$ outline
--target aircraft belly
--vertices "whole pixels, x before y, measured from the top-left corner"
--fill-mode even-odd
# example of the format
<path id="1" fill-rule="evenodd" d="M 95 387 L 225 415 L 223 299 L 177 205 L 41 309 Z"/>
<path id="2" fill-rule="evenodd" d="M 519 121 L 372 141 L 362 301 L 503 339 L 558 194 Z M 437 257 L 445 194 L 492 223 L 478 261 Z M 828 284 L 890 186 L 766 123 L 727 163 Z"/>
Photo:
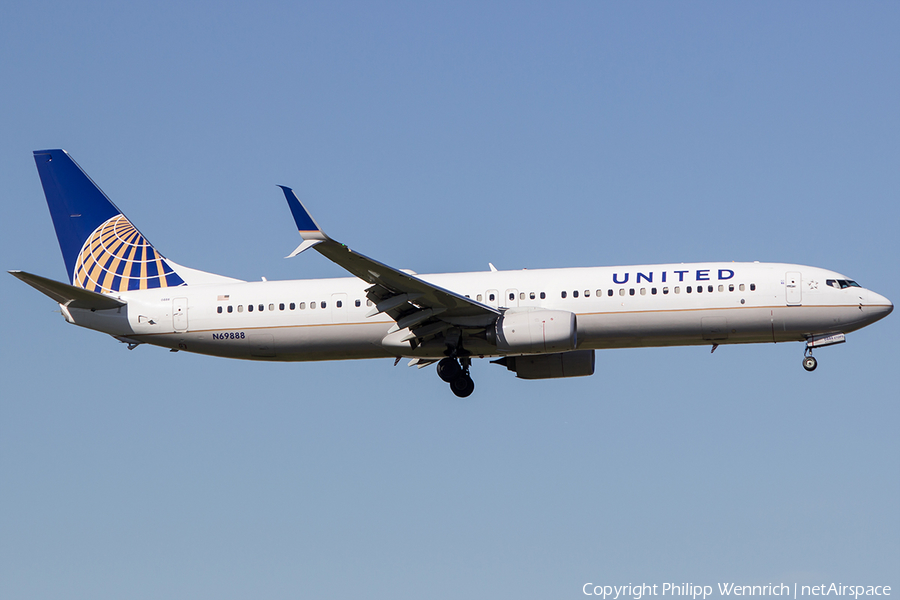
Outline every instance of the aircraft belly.
<path id="1" fill-rule="evenodd" d="M 771 309 L 765 308 L 748 308 L 738 309 L 720 309 L 617 313 L 578 315 L 578 328 L 579 348 L 589 349 L 666 346 L 735 343 L 773 342 Z"/>
<path id="2" fill-rule="evenodd" d="M 225 357 L 258 360 L 287 361 L 305 361 L 355 359 L 387 357 L 395 355 L 382 348 L 379 344 L 387 329 L 384 323 L 349 323 L 345 324 L 301 326 L 263 327 L 217 331 L 193 331 L 153 336 L 145 336 L 140 340 L 157 345 L 191 352 Z"/>
<path id="3" fill-rule="evenodd" d="M 587 314 L 578 316 L 579 348 L 607 348 L 742 343 L 802 341 L 810 334 L 831 331 L 851 332 L 872 322 L 874 314 L 865 307 L 851 306 L 807 306 L 750 307 L 737 309 L 723 309 Z"/>
<path id="4" fill-rule="evenodd" d="M 381 347 L 380 343 L 386 333 L 388 326 L 382 322 L 373 323 L 342 323 L 316 327 L 291 328 L 287 330 L 276 329 L 274 333 L 277 352 L 281 360 L 328 360 L 387 357 L 393 355 Z"/>

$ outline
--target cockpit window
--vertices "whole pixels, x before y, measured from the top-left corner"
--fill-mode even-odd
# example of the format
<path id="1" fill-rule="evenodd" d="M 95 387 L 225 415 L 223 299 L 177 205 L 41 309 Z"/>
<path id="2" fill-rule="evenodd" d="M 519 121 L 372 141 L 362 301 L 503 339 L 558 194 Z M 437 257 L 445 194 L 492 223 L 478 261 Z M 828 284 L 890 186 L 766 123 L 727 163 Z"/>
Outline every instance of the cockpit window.
<path id="1" fill-rule="evenodd" d="M 833 279 L 826 280 L 826 285 L 839 289 L 844 289 L 850 287 L 861 287 L 858 283 L 852 280 L 847 280 L 841 279 L 837 280 Z"/>

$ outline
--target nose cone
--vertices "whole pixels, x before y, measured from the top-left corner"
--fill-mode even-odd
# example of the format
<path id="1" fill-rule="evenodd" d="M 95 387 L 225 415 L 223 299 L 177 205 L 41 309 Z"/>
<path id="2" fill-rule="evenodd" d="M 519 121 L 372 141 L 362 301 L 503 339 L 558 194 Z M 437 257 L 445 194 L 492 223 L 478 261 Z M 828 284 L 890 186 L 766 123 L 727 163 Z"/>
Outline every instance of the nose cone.
<path id="1" fill-rule="evenodd" d="M 883 296 L 871 291 L 868 292 L 869 302 L 867 307 L 874 312 L 875 320 L 878 320 L 885 317 L 892 312 L 894 307 L 890 300 Z"/>

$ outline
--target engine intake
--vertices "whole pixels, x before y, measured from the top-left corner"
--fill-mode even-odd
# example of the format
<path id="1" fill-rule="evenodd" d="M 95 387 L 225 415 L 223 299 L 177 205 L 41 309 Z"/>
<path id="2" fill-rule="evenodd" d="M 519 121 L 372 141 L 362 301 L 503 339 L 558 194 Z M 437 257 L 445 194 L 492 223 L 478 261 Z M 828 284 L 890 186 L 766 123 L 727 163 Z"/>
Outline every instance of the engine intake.
<path id="1" fill-rule="evenodd" d="M 577 344 L 576 317 L 574 313 L 566 311 L 527 308 L 507 310 L 497 321 L 494 327 L 488 330 L 488 340 L 496 346 L 503 353 L 532 353 L 539 354 L 574 350 Z"/>

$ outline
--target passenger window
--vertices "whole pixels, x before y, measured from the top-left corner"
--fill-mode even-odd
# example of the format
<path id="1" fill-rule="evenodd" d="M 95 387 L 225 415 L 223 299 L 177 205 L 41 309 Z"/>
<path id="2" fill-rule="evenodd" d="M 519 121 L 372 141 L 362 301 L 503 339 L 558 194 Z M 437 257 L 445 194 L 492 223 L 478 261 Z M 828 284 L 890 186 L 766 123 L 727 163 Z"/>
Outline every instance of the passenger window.
<path id="1" fill-rule="evenodd" d="M 227 312 L 230 313 L 234 312 L 233 311 L 233 308 L 230 304 L 227 308 Z"/>
<path id="2" fill-rule="evenodd" d="M 323 301 L 321 303 L 320 301 L 320 306 L 322 309 L 326 308 L 326 303 L 327 302 Z"/>
<path id="3" fill-rule="evenodd" d="M 510 293 L 509 295 L 509 299 L 510 301 L 514 301 L 515 299 L 515 295 L 514 293 Z"/>
<path id="4" fill-rule="evenodd" d="M 355 301 L 355 307 L 360 307 L 361 305 L 361 300 L 357 299 Z"/>
<path id="5" fill-rule="evenodd" d="M 686 293 L 690 294 L 692 291 L 692 286 L 686 286 Z"/>
<path id="6" fill-rule="evenodd" d="M 273 311 L 275 310 L 274 305 L 275 307 L 274 303 L 270 303 L 268 309 L 268 310 Z M 283 309 L 283 305 L 281 305 L 282 307 L 282 311 Z"/>
<path id="7" fill-rule="evenodd" d="M 607 293 L 608 296 L 612 297 L 614 295 L 614 291 L 611 289 L 609 289 Z"/>
<path id="8" fill-rule="evenodd" d="M 540 299 L 545 299 L 546 297 L 546 296 L 545 292 L 541 292 L 540 295 Z"/>
<path id="9" fill-rule="evenodd" d="M 285 310 L 285 305 L 284 303 L 280 303 L 279 306 L 279 310 Z"/>
<path id="10" fill-rule="evenodd" d="M 579 293 L 576 289 L 573 293 L 573 297 L 576 298 L 580 297 L 579 296 Z"/>
<path id="11" fill-rule="evenodd" d="M 495 294 L 491 293 L 489 296 L 489 301 L 494 301 L 495 299 Z"/>
<path id="12" fill-rule="evenodd" d="M 258 310 L 261 311 L 265 310 L 264 309 L 264 305 L 263 304 L 259 304 L 258 306 Z"/>
<path id="13" fill-rule="evenodd" d="M 525 294 L 524 292 L 520 292 L 520 300 L 524 300 L 525 298 Z M 532 296 L 533 298 L 533 293 Z"/>
<path id="14" fill-rule="evenodd" d="M 239 313 L 243 312 L 243 307 L 242 305 L 238 305 L 237 310 Z"/>
<path id="15" fill-rule="evenodd" d="M 477 301 L 481 302 L 483 299 L 483 298 L 482 294 L 478 294 L 476 297 Z"/>
<path id="16" fill-rule="evenodd" d="M 719 285 L 718 287 L 718 291 L 721 292 L 725 291 L 724 290 L 724 286 L 723 285 Z"/>
<path id="17" fill-rule="evenodd" d="M 620 296 L 624 296 L 625 294 L 625 290 L 624 288 L 620 288 L 619 290 L 619 294 Z"/>
<path id="18" fill-rule="evenodd" d="M 756 287 L 755 283 L 751 283 L 750 285 L 750 289 L 751 291 L 755 291 L 756 289 Z"/>
<path id="19" fill-rule="evenodd" d="M 529 297 L 532 300 L 536 299 L 535 298 L 535 294 L 534 292 L 530 292 Z"/>
<path id="20" fill-rule="evenodd" d="M 741 291 L 745 291 L 745 284 L 740 284 L 739 286 L 739 290 Z"/>
<path id="21" fill-rule="evenodd" d="M 561 294 L 561 296 L 564 300 L 567 296 L 567 292 L 566 291 L 562 291 Z"/>
<path id="22" fill-rule="evenodd" d="M 598 297 L 602 297 L 603 293 L 602 289 L 598 289 L 597 291 L 596 289 L 596 296 Z"/>
<path id="23" fill-rule="evenodd" d="M 634 296 L 635 294 L 635 290 L 634 288 L 630 288 L 629 291 L 629 295 Z"/>
<path id="24" fill-rule="evenodd" d="M 657 287 L 656 289 L 655 287 L 651 289 L 651 293 L 652 295 L 656 295 L 657 293 Z"/>
<path id="25" fill-rule="evenodd" d="M 250 304 L 252 305 L 248 305 L 248 312 L 253 312 L 254 308 L 254 305 Z"/>
<path id="26" fill-rule="evenodd" d="M 336 303 L 336 307 L 338 308 L 342 308 L 342 302 L 341 300 L 337 300 Z"/>
<path id="27" fill-rule="evenodd" d="M 668 287 L 664 287 L 662 290 L 663 295 L 667 295 L 669 293 L 669 289 Z"/>
<path id="28" fill-rule="evenodd" d="M 707 291 L 711 293 L 715 290 L 714 289 L 712 285 L 708 285 L 707 290 Z"/>
<path id="29" fill-rule="evenodd" d="M 371 300 L 369 299 L 367 299 L 367 307 L 369 307 L 373 306 L 373 304 Z"/>
<path id="30" fill-rule="evenodd" d="M 221 314 L 223 311 L 223 310 L 222 306 L 218 306 L 217 309 L 217 313 Z"/>
<path id="31" fill-rule="evenodd" d="M 590 297 L 590 290 L 585 290 L 584 292 L 584 296 L 586 297 Z"/>
<path id="32" fill-rule="evenodd" d="M 306 308 L 306 304 L 305 302 L 301 302 L 299 305 L 299 307 L 302 311 L 303 310 Z"/>
<path id="33" fill-rule="evenodd" d="M 728 288 L 730 292 L 733 292 L 734 290 L 734 284 L 729 284 Z"/>
<path id="34" fill-rule="evenodd" d="M 680 294 L 680 286 L 675 286 L 674 289 L 674 293 L 676 294 Z"/>
<path id="35" fill-rule="evenodd" d="M 646 288 L 640 288 L 640 294 L 642 295 L 646 295 Z"/>
<path id="36" fill-rule="evenodd" d="M 317 303 L 314 301 L 312 302 L 310 302 L 310 309 L 314 309 L 317 307 Z"/>
<path id="37" fill-rule="evenodd" d="M 289 304 L 289 309 L 291 310 L 295 310 L 296 306 L 293 302 Z"/>

